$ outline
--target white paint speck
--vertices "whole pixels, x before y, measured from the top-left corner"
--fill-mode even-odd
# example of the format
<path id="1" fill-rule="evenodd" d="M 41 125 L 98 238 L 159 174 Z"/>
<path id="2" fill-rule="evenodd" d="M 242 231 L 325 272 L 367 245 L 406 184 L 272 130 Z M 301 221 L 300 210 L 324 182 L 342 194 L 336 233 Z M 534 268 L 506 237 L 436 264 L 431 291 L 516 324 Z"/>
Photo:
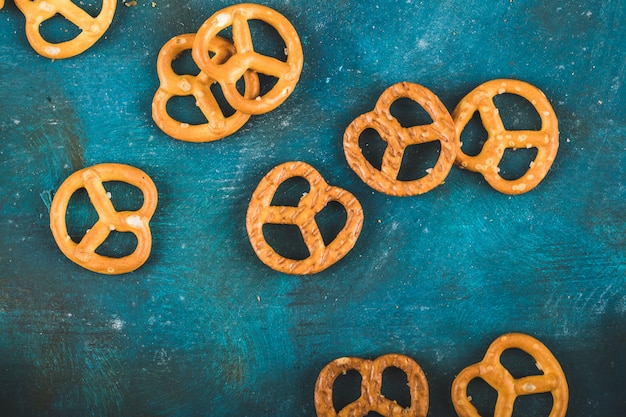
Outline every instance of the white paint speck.
<path id="1" fill-rule="evenodd" d="M 113 330 L 120 331 L 122 330 L 124 326 L 124 322 L 119 318 L 115 317 L 117 318 L 113 318 L 110 322 L 111 327 Z"/>

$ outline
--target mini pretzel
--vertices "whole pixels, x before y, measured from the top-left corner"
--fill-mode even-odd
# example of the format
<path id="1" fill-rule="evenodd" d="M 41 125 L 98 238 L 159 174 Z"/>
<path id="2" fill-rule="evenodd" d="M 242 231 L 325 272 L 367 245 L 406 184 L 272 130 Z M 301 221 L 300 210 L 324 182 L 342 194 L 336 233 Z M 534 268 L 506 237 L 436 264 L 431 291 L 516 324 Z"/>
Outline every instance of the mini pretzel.
<path id="1" fill-rule="evenodd" d="M 444 181 L 454 163 L 455 153 L 454 141 L 455 131 L 451 116 L 437 96 L 421 85 L 405 82 L 393 85 L 384 91 L 378 100 L 373 111 L 361 115 L 350 124 L 344 134 L 343 144 L 345 156 L 350 167 L 367 185 L 380 192 L 395 196 L 408 196 L 422 194 L 431 190 Z M 441 144 L 441 150 L 435 166 L 423 177 L 415 180 L 403 181 L 397 179 L 406 148 L 410 145 L 420 144 L 438 140 Z M 407 98 L 416 102 L 425 109 L 434 122 L 430 124 L 405 128 L 390 113 L 391 104 L 401 98 Z M 387 144 L 380 171 L 365 158 L 359 144 L 359 137 L 368 128 L 375 129 Z"/>
<path id="2" fill-rule="evenodd" d="M 489 184 L 496 190 L 506 194 L 521 194 L 529 191 L 539 184 L 546 175 L 556 156 L 559 144 L 558 122 L 554 111 L 543 92 L 530 84 L 518 80 L 496 79 L 480 85 L 463 98 L 452 113 L 456 129 L 456 163 L 465 169 L 481 173 Z M 492 97 L 504 93 L 515 94 L 525 98 L 535 107 L 541 120 L 541 130 L 506 130 Z M 513 149 L 528 148 L 537 148 L 537 156 L 524 175 L 514 180 L 503 179 L 499 174 L 499 164 L 507 148 Z M 477 110 L 488 135 L 480 153 L 474 156 L 467 155 L 461 149 L 461 133 Z"/>
<path id="3" fill-rule="evenodd" d="M 428 411 L 429 403 L 429 393 L 427 381 L 424 373 L 420 366 L 409 357 L 398 354 L 388 354 L 373 360 L 365 360 L 360 358 L 346 357 L 337 359 L 325 366 L 319 375 L 315 386 L 314 401 L 318 417 L 365 417 L 371 412 L 375 412 L 385 417 L 425 417 Z M 383 396 L 381 392 L 383 371 L 391 367 L 395 367 L 403 371 L 407 376 L 411 399 L 410 406 L 406 408 L 401 407 L 397 402 Z M 356 370 L 361 376 L 361 394 L 359 398 L 342 409 L 337 411 L 333 403 L 333 387 L 337 377 L 351 370 Z"/>
<path id="4" fill-rule="evenodd" d="M 139 268 L 148 258 L 151 250 L 151 234 L 148 223 L 156 208 L 157 202 L 157 190 L 149 176 L 139 169 L 126 165 L 109 163 L 97 165 L 77 171 L 65 180 L 54 196 L 50 211 L 50 226 L 55 240 L 62 252 L 72 261 L 89 270 L 104 274 L 122 274 Z M 85 188 L 94 207 L 98 214 L 99 219 L 78 243 L 74 242 L 67 233 L 66 216 L 68 204 L 72 195 L 81 188 Z M 142 191 L 145 202 L 138 211 L 116 211 L 102 183 L 109 181 L 120 181 L 133 185 Z M 132 254 L 122 257 L 116 258 L 99 255 L 95 252 L 113 230 L 133 233 L 137 239 L 137 246 Z"/>
<path id="5" fill-rule="evenodd" d="M 201 70 L 220 83 L 226 99 L 234 109 L 250 114 L 263 114 L 276 108 L 290 95 L 299 79 L 303 64 L 303 52 L 297 32 L 288 20 L 278 12 L 265 6 L 254 4 L 239 4 L 222 9 L 209 18 L 198 30 L 192 53 Z M 248 20 L 260 20 L 274 27 L 285 43 L 286 61 L 257 53 L 254 49 Z M 277 82 L 265 95 L 252 98 L 241 96 L 236 87 L 237 81 L 249 70 L 276 78 Z M 232 37 L 236 53 L 223 63 L 214 62 L 208 53 L 212 40 L 220 31 L 232 25 Z"/>
<path id="6" fill-rule="evenodd" d="M 328 185 L 317 170 L 303 162 L 286 162 L 272 169 L 261 181 L 252 196 L 247 213 L 246 222 L 247 231 L 253 248 L 260 260 L 273 269 L 284 273 L 301 275 L 318 273 L 332 265 L 345 256 L 353 247 L 360 233 L 363 221 L 363 213 L 361 205 L 353 195 L 344 189 Z M 289 224 L 298 226 L 310 254 L 305 260 L 295 260 L 281 256 L 268 244 L 263 233 L 263 224 Z M 326 247 L 314 216 L 321 211 L 330 201 L 336 201 L 344 207 L 347 213 L 346 224 L 330 244 Z M 273 197 L 281 183 L 292 177 L 301 177 L 308 181 L 310 188 L 309 192 L 301 198 L 297 206 L 271 206 Z"/>
<path id="7" fill-rule="evenodd" d="M 26 34 L 30 44 L 36 52 L 43 56 L 53 59 L 61 59 L 70 57 L 80 54 L 90 47 L 105 33 L 112 21 L 116 7 L 116 0 L 103 0 L 101 10 L 98 16 L 94 18 L 70 0 L 15 0 L 15 3 L 26 17 Z M 58 43 L 51 43 L 43 39 L 40 32 L 40 26 L 42 22 L 53 17 L 59 14 L 82 30 L 74 39 Z"/>
<path id="8" fill-rule="evenodd" d="M 251 116 L 239 111 L 226 118 L 211 90 L 211 85 L 215 82 L 202 71 L 197 76 L 189 75 L 177 75 L 172 68 L 172 63 L 183 51 L 191 50 L 196 34 L 185 34 L 173 38 L 162 47 L 157 62 L 157 70 L 160 82 L 160 86 L 153 99 L 152 110 L 153 118 L 161 130 L 170 136 L 180 140 L 194 142 L 205 142 L 220 139 L 233 133 L 243 126 Z M 188 96 L 193 95 L 199 108 L 207 119 L 208 123 L 193 125 L 175 120 L 167 113 L 167 102 L 174 96 Z M 214 55 L 212 61 L 219 63 L 225 62 L 235 51 L 233 45 L 225 39 L 220 37 L 213 37 L 208 47 Z M 245 83 L 245 96 L 249 98 L 255 97 L 259 94 L 260 86 L 257 74 L 251 71 L 246 71 L 243 76 Z"/>
<path id="9" fill-rule="evenodd" d="M 566 413 L 568 402 L 568 387 L 566 379 L 560 365 L 546 346 L 536 339 L 528 335 L 517 333 L 512 333 L 501 336 L 490 345 L 483 360 L 476 364 L 470 366 L 461 371 L 454 381 L 452 387 L 452 402 L 459 417 L 480 417 L 477 410 L 471 403 L 467 393 L 467 388 L 470 381 L 476 378 L 481 378 L 497 391 L 498 395 L 493 416 L 498 417 L 508 417 L 512 416 L 515 399 L 519 396 L 551 392 L 553 399 L 553 404 L 549 417 L 563 417 Z M 513 348 L 522 350 L 533 357 L 537 366 L 544 374 L 515 378 L 502 365 L 500 358 L 504 351 Z"/>

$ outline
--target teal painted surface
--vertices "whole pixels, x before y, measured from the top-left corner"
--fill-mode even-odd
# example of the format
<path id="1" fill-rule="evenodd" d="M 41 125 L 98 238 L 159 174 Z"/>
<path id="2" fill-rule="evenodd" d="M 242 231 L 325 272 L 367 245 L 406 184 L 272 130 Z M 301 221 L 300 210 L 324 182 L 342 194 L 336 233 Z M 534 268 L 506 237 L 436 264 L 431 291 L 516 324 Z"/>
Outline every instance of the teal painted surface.
<path id="1" fill-rule="evenodd" d="M 162 135 L 150 118 L 151 99 L 158 86 L 155 64 L 158 50 L 172 36 L 196 30 L 206 18 L 232 2 L 158 0 L 127 8 L 120 4 L 106 37 L 80 57 L 54 62 L 34 54 L 24 37 L 24 19 L 10 0 L 0 14 L 0 414 L 11 416 L 189 416 L 314 416 L 313 385 L 322 366 L 341 355 L 372 357 L 394 352 L 410 355 L 424 368 L 431 389 L 431 416 L 454 416 L 448 390 L 457 372 L 480 359 L 491 340 L 508 331 L 528 332 L 544 342 L 561 362 L 570 384 L 569 416 L 621 416 L 625 405 L 626 343 L 626 116 L 626 38 L 623 31 L 626 9 L 621 1 L 480 1 L 265 2 L 289 18 L 303 41 L 305 64 L 299 85 L 285 104 L 269 114 L 252 118 L 237 134 L 215 143 L 189 144 Z M 384 89 L 398 81 L 418 82 L 437 93 L 449 110 L 477 84 L 496 77 L 520 78 L 544 90 L 559 118 L 562 146 L 548 177 L 531 193 L 513 197 L 494 192 L 479 176 L 454 168 L 444 184 L 426 195 L 396 199 L 372 191 L 347 167 L 340 144 L 345 127 L 357 116 L 371 109 Z M 329 182 L 355 193 L 365 211 L 364 229 L 354 249 L 340 263 L 313 277 L 293 277 L 272 272 L 255 257 L 244 229 L 248 200 L 263 174 L 287 160 L 302 160 L 315 166 Z M 113 277 L 92 274 L 63 258 L 48 228 L 48 206 L 55 189 L 76 169 L 102 162 L 128 163 L 149 173 L 159 190 L 159 205 L 151 223 L 154 239 L 151 259 L 135 273 Z M 93 217 L 86 204 L 78 204 L 71 218 L 88 228 Z M 119 203 L 130 205 L 120 189 Z"/>

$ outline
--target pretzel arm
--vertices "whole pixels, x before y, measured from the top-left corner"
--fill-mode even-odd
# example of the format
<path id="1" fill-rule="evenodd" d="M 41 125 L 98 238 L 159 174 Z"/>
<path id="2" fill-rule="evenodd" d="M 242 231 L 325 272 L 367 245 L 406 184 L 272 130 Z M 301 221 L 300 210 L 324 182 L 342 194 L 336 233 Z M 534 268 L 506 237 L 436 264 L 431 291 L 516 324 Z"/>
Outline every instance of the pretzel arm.
<path id="1" fill-rule="evenodd" d="M 69 0 L 65 0 L 62 7 L 60 7 L 58 12 L 71 22 L 87 33 L 99 33 L 102 29 L 95 18 L 75 4 Z"/>
<path id="2" fill-rule="evenodd" d="M 297 218 L 301 211 L 299 208 L 290 206 L 271 206 L 267 208 L 260 213 L 260 220 L 263 224 L 267 223 L 274 224 L 297 224 Z"/>
<path id="3" fill-rule="evenodd" d="M 75 252 L 78 257 L 88 257 L 104 242 L 111 232 L 111 227 L 101 220 L 98 220 L 90 230 L 88 230 L 82 240 L 76 245 Z"/>

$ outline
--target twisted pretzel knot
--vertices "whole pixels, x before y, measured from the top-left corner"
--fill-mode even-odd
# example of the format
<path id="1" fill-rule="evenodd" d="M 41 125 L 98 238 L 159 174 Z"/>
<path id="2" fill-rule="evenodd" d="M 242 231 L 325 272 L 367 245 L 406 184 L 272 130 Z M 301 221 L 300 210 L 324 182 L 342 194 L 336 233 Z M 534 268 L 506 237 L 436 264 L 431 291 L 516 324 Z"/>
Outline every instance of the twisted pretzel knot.
<path id="1" fill-rule="evenodd" d="M 373 411 L 385 417 L 425 417 L 428 411 L 429 403 L 429 393 L 427 381 L 424 373 L 420 366 L 409 357 L 398 354 L 388 354 L 373 360 L 366 360 L 359 358 L 346 357 L 337 359 L 325 366 L 318 376 L 315 388 L 314 401 L 318 417 L 364 417 Z M 384 397 L 381 392 L 383 371 L 391 367 L 396 367 L 403 371 L 407 376 L 411 399 L 409 408 L 403 408 L 395 401 Z M 350 370 L 356 370 L 361 376 L 361 394 L 359 398 L 338 411 L 333 406 L 333 386 L 337 378 Z"/>
<path id="2" fill-rule="evenodd" d="M 226 99 L 234 109 L 250 114 L 262 114 L 270 111 L 279 106 L 291 94 L 300 76 L 303 64 L 303 52 L 297 32 L 288 20 L 279 13 L 270 8 L 255 4 L 239 4 L 225 8 L 211 16 L 198 30 L 192 53 L 195 60 L 203 72 L 220 83 Z M 255 52 L 248 20 L 262 21 L 274 27 L 285 43 L 286 61 L 281 60 Z M 277 78 L 276 84 L 265 95 L 252 98 L 241 96 L 236 87 L 236 82 L 249 70 Z M 232 38 L 236 52 L 223 63 L 214 62 L 208 53 L 212 39 L 221 31 L 232 26 Z"/>
<path id="3" fill-rule="evenodd" d="M 284 273 L 301 275 L 317 273 L 327 268 L 342 258 L 352 249 L 360 233 L 363 221 L 363 213 L 361 205 L 353 195 L 344 189 L 328 185 L 317 170 L 303 162 L 286 162 L 272 169 L 260 182 L 251 198 L 246 218 L 247 231 L 253 248 L 260 260 L 273 269 Z M 298 226 L 310 254 L 305 260 L 295 260 L 281 256 L 269 245 L 263 234 L 263 224 L 290 224 Z M 347 217 L 345 225 L 332 242 L 326 246 L 314 216 L 323 210 L 330 201 L 336 201 L 344 207 L 347 213 Z M 301 177 L 308 181 L 310 188 L 309 192 L 301 198 L 297 206 L 272 206 L 271 202 L 280 184 L 292 177 Z"/>
<path id="4" fill-rule="evenodd" d="M 172 68 L 172 62 L 183 52 L 192 48 L 196 34 L 184 34 L 173 38 L 162 47 L 157 60 L 157 69 L 160 85 L 154 97 L 152 105 L 152 112 L 153 118 L 161 130 L 170 136 L 180 140 L 195 142 L 205 142 L 220 139 L 233 133 L 242 127 L 249 119 L 251 115 L 238 111 L 226 118 L 211 89 L 214 80 L 201 71 L 198 75 L 177 75 Z M 193 95 L 199 108 L 207 119 L 207 123 L 197 125 L 193 125 L 175 120 L 167 113 L 167 103 L 174 96 L 188 96 Z M 236 52 L 232 44 L 224 38 L 215 36 L 208 44 L 208 50 L 213 54 L 212 61 L 219 64 L 224 62 Z M 253 98 L 259 94 L 260 86 L 258 75 L 252 71 L 247 71 L 243 74 L 245 85 L 245 98 Z"/>
<path id="5" fill-rule="evenodd" d="M 106 274 L 121 274 L 135 270 L 147 260 L 151 249 L 151 234 L 148 223 L 156 208 L 157 202 L 157 190 L 151 179 L 142 171 L 131 166 L 111 163 L 97 165 L 77 171 L 65 180 L 55 194 L 50 211 L 50 224 L 53 236 L 60 249 L 70 260 L 91 271 Z M 85 188 L 90 200 L 98 214 L 99 219 L 78 243 L 74 242 L 67 233 L 66 216 L 68 204 L 72 195 L 81 188 Z M 116 211 L 103 185 L 106 181 L 123 181 L 138 188 L 143 192 L 144 202 L 138 211 Z M 106 239 L 113 230 L 133 233 L 137 238 L 137 246 L 132 254 L 119 258 L 115 258 L 99 255 L 95 251 Z"/>
<path id="6" fill-rule="evenodd" d="M 455 379 L 452 386 L 452 399 L 457 414 L 461 417 L 480 417 L 475 407 L 471 404 L 467 394 L 467 388 L 470 381 L 476 378 L 481 378 L 497 391 L 498 395 L 495 407 L 494 417 L 509 417 L 513 414 L 514 401 L 519 396 L 551 392 L 553 399 L 553 405 L 549 417 L 564 417 L 566 412 L 568 401 L 568 388 L 566 379 L 560 365 L 546 346 L 536 339 L 528 335 L 517 333 L 512 333 L 501 336 L 490 345 L 483 360 L 462 370 Z M 501 363 L 500 358 L 504 351 L 513 348 L 519 349 L 531 355 L 535 360 L 538 368 L 542 371 L 544 375 L 533 375 L 515 379 Z"/>
<path id="7" fill-rule="evenodd" d="M 80 54 L 90 47 L 105 33 L 112 21 L 116 7 L 116 0 L 103 0 L 102 8 L 98 16 L 94 18 L 70 0 L 14 0 L 17 6 L 26 17 L 26 36 L 34 50 L 41 55 L 53 59 L 61 59 L 70 57 Z M 82 30 L 74 39 L 58 43 L 51 43 L 43 39 L 40 30 L 41 23 L 59 14 Z"/>
<path id="8" fill-rule="evenodd" d="M 558 123 L 554 110 L 541 90 L 525 82 L 507 79 L 495 79 L 487 82 L 477 87 L 461 100 L 452 114 L 456 129 L 456 163 L 466 169 L 481 173 L 485 179 L 494 189 L 507 194 L 520 194 L 529 191 L 541 182 L 552 165 L 558 150 Z M 540 130 L 506 130 L 492 97 L 504 93 L 511 93 L 526 98 L 536 109 L 540 117 L 542 126 Z M 537 156 L 525 174 L 520 178 L 513 180 L 504 179 L 499 174 L 499 164 L 507 148 L 513 149 L 528 148 L 537 148 Z M 461 133 L 476 111 L 478 111 L 488 136 L 479 154 L 471 157 L 461 150 Z"/>
<path id="9" fill-rule="evenodd" d="M 344 134 L 343 144 L 345 156 L 350 167 L 364 182 L 377 191 L 393 196 L 410 196 L 428 192 L 443 182 L 454 162 L 455 154 L 454 138 L 455 132 L 451 116 L 437 96 L 423 86 L 413 83 L 404 82 L 393 85 L 385 90 L 378 100 L 373 111 L 361 115 L 350 124 Z M 409 181 L 397 180 L 405 150 L 410 145 L 420 144 L 438 140 L 441 144 L 441 151 L 434 167 L 424 177 Z M 427 112 L 434 122 L 427 125 L 402 127 L 399 121 L 391 115 L 390 108 L 393 102 L 401 98 L 408 98 L 420 104 Z M 375 129 L 387 144 L 380 171 L 365 158 L 359 144 L 359 137 L 368 128 Z"/>

